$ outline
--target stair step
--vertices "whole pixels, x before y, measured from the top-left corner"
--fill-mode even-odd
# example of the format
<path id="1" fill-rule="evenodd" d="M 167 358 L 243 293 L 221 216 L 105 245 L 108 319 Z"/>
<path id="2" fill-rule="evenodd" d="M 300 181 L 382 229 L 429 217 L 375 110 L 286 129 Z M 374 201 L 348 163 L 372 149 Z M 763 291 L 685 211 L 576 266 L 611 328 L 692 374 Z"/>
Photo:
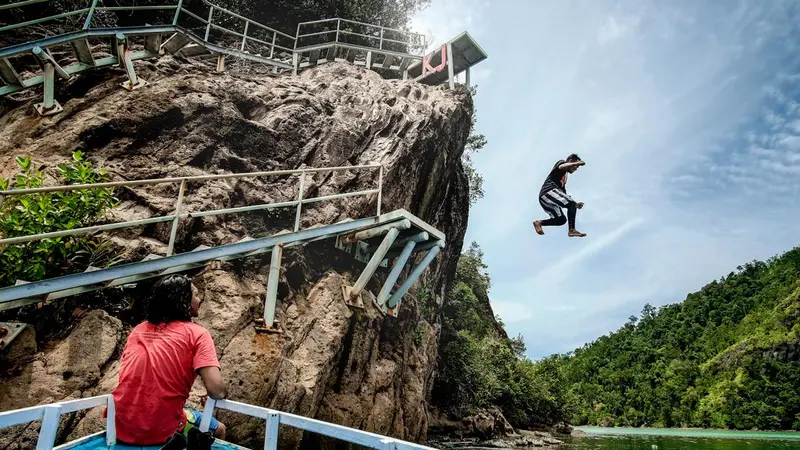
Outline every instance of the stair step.
<path id="1" fill-rule="evenodd" d="M 80 63 L 93 67 L 97 64 L 93 56 L 87 39 L 79 39 L 70 43 L 77 58 Z"/>
<path id="2" fill-rule="evenodd" d="M 203 55 L 210 54 L 210 51 L 203 45 L 196 44 L 194 45 L 188 45 L 182 48 L 177 54 L 181 56 L 189 58 L 189 57 L 193 57 Z"/>
<path id="3" fill-rule="evenodd" d="M 22 79 L 16 71 L 13 66 L 10 60 L 4 58 L 0 60 L 0 77 L 7 85 L 16 86 L 22 86 Z"/>
<path id="4" fill-rule="evenodd" d="M 162 41 L 162 34 L 152 34 L 145 37 L 145 49 L 150 52 L 155 54 L 159 54 L 161 49 Z"/>
<path id="5" fill-rule="evenodd" d="M 170 53 L 171 54 L 175 54 L 180 50 L 188 45 L 192 41 L 185 34 L 181 33 L 175 33 L 162 44 L 161 48 Z"/>

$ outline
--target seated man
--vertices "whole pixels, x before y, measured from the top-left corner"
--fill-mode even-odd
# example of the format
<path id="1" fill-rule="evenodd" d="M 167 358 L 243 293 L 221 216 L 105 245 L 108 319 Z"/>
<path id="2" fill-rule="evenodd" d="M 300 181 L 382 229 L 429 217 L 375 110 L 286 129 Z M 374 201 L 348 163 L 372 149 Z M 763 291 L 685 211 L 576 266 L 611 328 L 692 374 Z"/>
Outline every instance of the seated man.
<path id="1" fill-rule="evenodd" d="M 226 396 L 226 388 L 223 382 L 213 340 L 205 328 L 192 322 L 192 317 L 197 317 L 200 302 L 196 288 L 187 276 L 171 275 L 157 281 L 147 309 L 147 319 L 131 331 L 123 351 L 118 385 L 113 393 L 116 414 L 115 418 L 117 438 L 122 443 L 134 445 L 161 445 L 168 441 L 176 431 L 187 433 L 192 426 L 198 426 L 203 416 L 200 412 L 183 408 L 198 373 L 201 377 L 209 396 L 219 400 Z M 225 426 L 212 417 L 210 429 L 216 438 L 225 439 Z"/>

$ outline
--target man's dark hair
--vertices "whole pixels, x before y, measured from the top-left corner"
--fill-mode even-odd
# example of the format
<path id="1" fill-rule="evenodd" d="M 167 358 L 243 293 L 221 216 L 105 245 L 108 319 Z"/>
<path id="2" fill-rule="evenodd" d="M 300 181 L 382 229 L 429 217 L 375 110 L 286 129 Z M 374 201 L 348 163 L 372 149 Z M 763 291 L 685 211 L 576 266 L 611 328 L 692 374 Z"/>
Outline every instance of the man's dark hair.
<path id="1" fill-rule="evenodd" d="M 573 162 L 582 161 L 580 157 L 576 154 L 571 154 L 566 158 L 566 162 Z"/>
<path id="2" fill-rule="evenodd" d="M 147 321 L 155 325 L 177 321 L 191 321 L 192 282 L 186 275 L 169 275 L 159 280 L 154 284 L 152 295 L 149 302 L 147 313 Z"/>

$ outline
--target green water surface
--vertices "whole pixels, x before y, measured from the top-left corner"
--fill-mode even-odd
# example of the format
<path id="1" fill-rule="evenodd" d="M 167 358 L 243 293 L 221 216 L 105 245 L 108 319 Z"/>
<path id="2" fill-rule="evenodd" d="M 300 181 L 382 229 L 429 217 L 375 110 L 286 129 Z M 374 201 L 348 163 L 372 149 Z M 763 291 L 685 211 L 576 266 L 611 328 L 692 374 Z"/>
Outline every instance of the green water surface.
<path id="1" fill-rule="evenodd" d="M 800 433 L 784 432 L 764 432 L 708 430 L 658 429 L 579 427 L 578 429 L 586 433 L 586 437 L 575 437 L 563 439 L 567 445 L 561 448 L 572 450 L 699 450 L 760 450 L 783 449 L 800 449 Z"/>

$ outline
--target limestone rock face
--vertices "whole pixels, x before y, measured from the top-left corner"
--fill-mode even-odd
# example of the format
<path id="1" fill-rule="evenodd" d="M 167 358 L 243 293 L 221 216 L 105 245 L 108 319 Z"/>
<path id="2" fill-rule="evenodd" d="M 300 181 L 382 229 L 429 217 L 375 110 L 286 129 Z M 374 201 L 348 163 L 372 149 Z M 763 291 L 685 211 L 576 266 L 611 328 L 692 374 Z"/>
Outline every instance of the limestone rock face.
<path id="1" fill-rule="evenodd" d="M 424 283 L 439 295 L 451 283 L 467 224 L 468 188 L 460 158 L 469 132 L 472 103 L 468 92 L 382 78 L 374 72 L 346 64 L 326 64 L 295 77 L 217 73 L 166 56 L 157 62 L 137 62 L 138 73 L 150 83 L 133 93 L 118 88 L 121 72 L 102 71 L 60 86 L 57 97 L 65 112 L 47 119 L 30 113 L 35 98 L 0 102 L 0 177 L 12 174 L 16 155 L 29 155 L 46 169 L 63 161 L 80 148 L 97 167 L 106 167 L 116 180 L 320 167 L 380 164 L 384 166 L 382 211 L 405 208 L 447 234 L 447 246 L 424 275 Z M 366 310 L 352 310 L 343 302 L 341 285 L 354 283 L 364 266 L 326 240 L 284 251 L 276 315 L 284 334 L 256 334 L 252 321 L 262 315 L 269 257 L 253 257 L 202 272 L 194 279 L 204 300 L 198 321 L 213 334 L 231 398 L 414 441 L 425 440 L 428 420 L 426 400 L 436 359 L 438 327 L 422 319 L 413 295 L 406 295 L 399 318 L 386 318 L 371 305 L 370 293 L 365 293 Z M 18 373 L 0 379 L 2 411 L 66 398 L 111 392 L 117 381 L 119 354 L 129 328 L 142 319 L 141 300 L 147 293 L 145 283 L 136 291 L 109 290 L 66 300 L 38 311 L 22 310 L 17 317 L 36 324 L 40 343 L 38 358 Z M 294 226 L 295 208 L 183 220 L 178 233 L 177 252 L 234 242 L 246 236 L 262 237 Z M 294 200 L 298 195 L 298 175 L 189 183 L 184 201 L 185 212 Z M 177 184 L 117 190 L 121 203 L 112 213 L 116 221 L 173 213 Z M 375 215 L 377 197 L 373 195 L 311 204 L 304 208 L 301 225 L 306 227 Z M 169 223 L 116 232 L 107 236 L 125 258 L 138 260 L 152 252 L 164 252 L 169 236 Z M 306 174 L 304 197 L 370 189 L 377 185 L 377 170 Z M 223 413 L 232 441 L 253 446 L 263 435 L 263 422 Z M 62 426 L 62 437 L 83 435 L 102 427 L 101 411 L 90 411 Z M 51 313 L 73 331 L 67 334 L 43 330 L 39 314 Z M 296 445 L 302 435 L 281 431 L 284 445 Z M 376 294 L 387 271 L 383 268 L 367 288 Z M 76 321 L 71 311 L 82 308 L 97 308 Z M 196 406 L 203 389 L 197 381 L 190 403 Z"/>

